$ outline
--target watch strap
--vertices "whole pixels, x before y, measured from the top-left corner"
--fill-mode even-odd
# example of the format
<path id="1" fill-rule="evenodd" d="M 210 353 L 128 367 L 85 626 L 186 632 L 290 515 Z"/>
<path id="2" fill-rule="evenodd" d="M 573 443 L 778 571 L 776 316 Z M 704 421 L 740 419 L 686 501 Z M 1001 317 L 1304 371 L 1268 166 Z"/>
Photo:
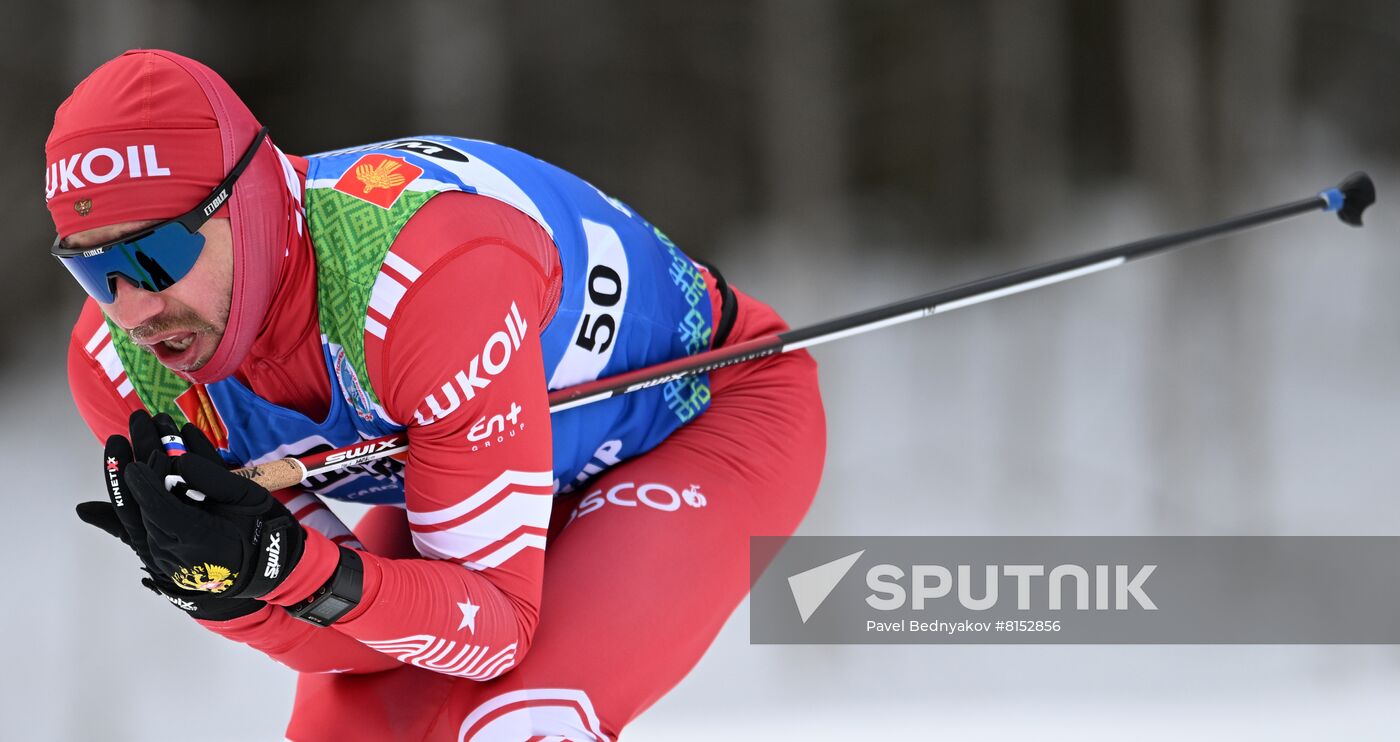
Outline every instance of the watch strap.
<path id="1" fill-rule="evenodd" d="M 339 560 L 335 571 L 325 584 L 305 599 L 284 609 L 294 617 L 321 627 L 331 625 L 357 607 L 362 597 L 363 583 L 363 563 L 357 551 L 338 545 Z"/>

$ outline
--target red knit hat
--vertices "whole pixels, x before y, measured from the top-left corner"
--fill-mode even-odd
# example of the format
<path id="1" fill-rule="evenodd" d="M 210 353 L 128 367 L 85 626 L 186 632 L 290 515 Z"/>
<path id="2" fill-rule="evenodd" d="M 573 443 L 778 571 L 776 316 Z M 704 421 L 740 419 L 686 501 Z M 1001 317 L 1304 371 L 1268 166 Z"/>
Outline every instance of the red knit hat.
<path id="1" fill-rule="evenodd" d="M 190 210 L 221 181 L 253 141 L 261 125 L 223 79 L 203 64 L 164 50 L 132 50 L 104 64 L 82 81 L 58 110 L 46 146 L 47 165 L 45 181 L 47 205 L 60 236 L 127 221 L 169 219 Z M 221 343 L 207 364 L 187 377 L 202 384 L 229 376 L 247 354 L 265 317 L 281 271 L 291 229 L 300 229 L 298 188 L 289 163 L 268 139 L 235 185 L 231 198 L 214 216 L 229 218 L 233 238 L 234 278 L 229 320 Z"/>

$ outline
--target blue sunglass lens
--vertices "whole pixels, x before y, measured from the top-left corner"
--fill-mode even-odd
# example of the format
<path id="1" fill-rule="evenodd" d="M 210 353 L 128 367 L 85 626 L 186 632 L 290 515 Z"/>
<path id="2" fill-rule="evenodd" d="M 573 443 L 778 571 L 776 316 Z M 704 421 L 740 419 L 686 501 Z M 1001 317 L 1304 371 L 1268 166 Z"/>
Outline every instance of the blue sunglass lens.
<path id="1" fill-rule="evenodd" d="M 147 291 L 162 291 L 182 279 L 196 263 L 204 245 L 204 236 L 198 232 L 190 233 L 181 224 L 172 222 L 143 237 L 115 245 L 96 255 L 67 257 L 60 260 L 88 293 L 101 303 L 112 303 L 115 299 L 115 281 L 120 277 Z"/>

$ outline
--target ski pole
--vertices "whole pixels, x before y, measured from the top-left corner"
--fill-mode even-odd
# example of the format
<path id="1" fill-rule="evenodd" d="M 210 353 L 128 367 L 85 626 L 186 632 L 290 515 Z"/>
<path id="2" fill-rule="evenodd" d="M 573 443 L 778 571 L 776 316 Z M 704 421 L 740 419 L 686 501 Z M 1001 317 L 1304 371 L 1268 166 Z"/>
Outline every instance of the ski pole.
<path id="1" fill-rule="evenodd" d="M 1315 211 L 1336 212 L 1343 223 L 1360 228 L 1362 214 L 1375 200 L 1375 185 L 1365 172 L 1354 173 L 1337 186 L 1310 197 L 1238 216 L 1209 225 L 1153 237 L 978 280 L 797 329 L 761 337 L 551 392 L 549 398 L 551 414 L 747 361 L 804 348 L 989 301 L 1111 269 L 1137 259 Z M 293 486 L 310 477 L 406 452 L 407 436 L 399 434 L 365 441 L 326 452 L 286 458 L 236 471 L 270 490 Z"/>

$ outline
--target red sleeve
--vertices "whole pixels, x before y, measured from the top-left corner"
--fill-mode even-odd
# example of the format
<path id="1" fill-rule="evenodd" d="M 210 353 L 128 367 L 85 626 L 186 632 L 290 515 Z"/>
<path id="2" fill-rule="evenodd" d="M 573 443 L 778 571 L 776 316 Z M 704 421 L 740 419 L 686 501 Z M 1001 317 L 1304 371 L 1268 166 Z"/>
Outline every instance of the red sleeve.
<path id="1" fill-rule="evenodd" d="M 455 192 L 434 198 L 401 230 L 375 286 L 365 333 L 368 373 L 387 413 L 408 426 L 409 449 L 405 492 L 408 522 L 419 558 L 391 559 L 366 553 L 362 604 L 334 628 L 400 660 L 442 673 L 479 680 L 493 679 L 517 664 L 528 649 L 539 613 L 546 530 L 552 505 L 552 442 L 539 329 L 557 297 L 560 280 L 557 255 L 549 236 L 526 215 L 487 197 Z M 333 570 L 337 556 L 326 540 L 310 533 L 303 560 L 269 601 L 294 603 L 324 583 Z"/>
<path id="2" fill-rule="evenodd" d="M 278 607 L 267 605 L 255 613 L 223 622 L 196 621 L 213 632 L 233 641 L 245 644 L 298 672 L 362 674 L 379 672 L 400 666 L 396 660 L 369 648 L 340 632 L 326 630 L 296 619 Z"/>
<path id="3" fill-rule="evenodd" d="M 347 671 L 352 672 L 376 672 L 396 666 L 395 662 L 341 634 L 321 631 L 309 624 L 298 621 L 279 609 L 268 606 L 255 613 L 229 622 L 199 622 L 214 632 L 256 648 L 282 663 L 303 672 Z M 71 335 L 68 356 L 68 373 L 70 385 L 78 411 L 98 440 L 103 442 L 112 434 L 126 434 L 129 414 L 143 406 L 126 377 L 100 310 L 93 301 L 87 300 Z M 318 502 L 321 508 L 308 507 L 301 518 L 312 518 L 311 526 L 322 525 L 324 505 Z"/>

